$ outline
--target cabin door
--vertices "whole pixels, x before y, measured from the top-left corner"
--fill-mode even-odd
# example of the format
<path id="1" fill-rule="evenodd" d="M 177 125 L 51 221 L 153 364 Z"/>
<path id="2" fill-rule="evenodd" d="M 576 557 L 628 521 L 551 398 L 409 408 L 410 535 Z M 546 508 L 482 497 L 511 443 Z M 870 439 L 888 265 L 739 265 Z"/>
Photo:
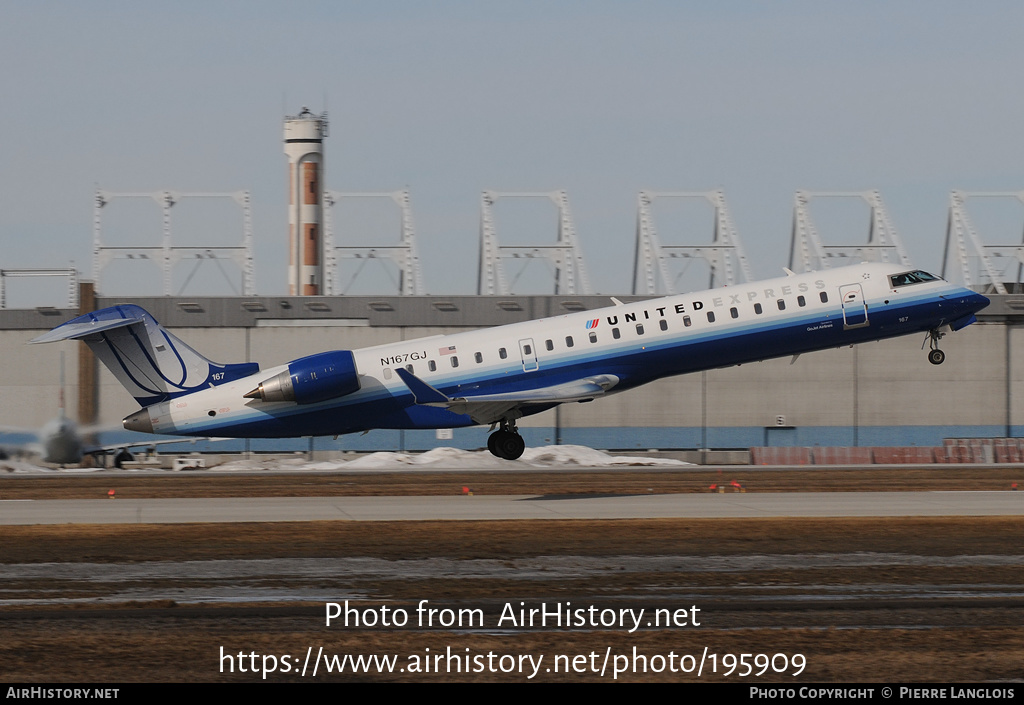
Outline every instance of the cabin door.
<path id="1" fill-rule="evenodd" d="M 848 284 L 840 287 L 840 292 L 844 321 L 844 329 L 863 327 L 869 325 L 867 307 L 861 284 Z"/>
<path id="2" fill-rule="evenodd" d="M 519 340 L 519 344 L 524 372 L 530 372 L 538 369 L 538 361 L 535 347 L 532 338 Z"/>

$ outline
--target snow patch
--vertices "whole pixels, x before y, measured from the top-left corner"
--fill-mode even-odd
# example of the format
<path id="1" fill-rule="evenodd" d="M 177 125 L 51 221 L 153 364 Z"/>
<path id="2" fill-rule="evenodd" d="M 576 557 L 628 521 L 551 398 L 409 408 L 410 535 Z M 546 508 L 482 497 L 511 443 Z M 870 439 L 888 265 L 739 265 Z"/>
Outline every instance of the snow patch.
<path id="1" fill-rule="evenodd" d="M 510 461 L 497 458 L 487 451 L 470 451 L 447 447 L 436 448 L 424 453 L 374 452 L 349 461 L 341 460 L 304 463 L 298 460 L 244 460 L 221 465 L 216 469 L 228 471 L 274 470 L 290 469 L 309 471 L 421 469 L 457 468 L 478 469 L 513 469 L 517 467 L 537 468 L 560 467 L 685 466 L 691 463 L 665 458 L 624 456 L 615 456 L 588 447 L 572 445 L 559 445 L 527 449 L 518 461 Z"/>
<path id="2" fill-rule="evenodd" d="M 686 466 L 691 464 L 670 458 L 617 456 L 587 447 L 574 445 L 559 445 L 527 448 L 519 461 L 501 460 L 485 450 L 471 451 L 447 447 L 439 447 L 423 453 L 391 452 L 376 452 L 359 456 L 354 459 L 308 462 L 303 456 L 240 459 L 209 468 L 215 472 L 304 471 L 369 471 L 456 469 L 486 469 L 610 467 Z M 68 468 L 64 469 L 46 468 L 15 460 L 0 461 L 0 473 L 69 473 L 97 472 L 101 469 Z"/>

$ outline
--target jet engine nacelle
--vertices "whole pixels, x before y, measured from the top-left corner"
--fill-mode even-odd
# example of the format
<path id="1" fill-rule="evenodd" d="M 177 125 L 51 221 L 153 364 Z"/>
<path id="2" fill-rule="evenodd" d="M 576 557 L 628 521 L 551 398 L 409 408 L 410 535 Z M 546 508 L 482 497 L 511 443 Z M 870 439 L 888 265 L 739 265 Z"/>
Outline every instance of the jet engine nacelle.
<path id="1" fill-rule="evenodd" d="M 263 382 L 255 389 L 244 395 L 247 398 L 259 399 L 265 402 L 294 402 L 300 404 L 310 404 L 351 394 L 359 389 L 360 385 L 352 351 L 330 351 L 297 359 L 289 363 L 288 369 Z"/>

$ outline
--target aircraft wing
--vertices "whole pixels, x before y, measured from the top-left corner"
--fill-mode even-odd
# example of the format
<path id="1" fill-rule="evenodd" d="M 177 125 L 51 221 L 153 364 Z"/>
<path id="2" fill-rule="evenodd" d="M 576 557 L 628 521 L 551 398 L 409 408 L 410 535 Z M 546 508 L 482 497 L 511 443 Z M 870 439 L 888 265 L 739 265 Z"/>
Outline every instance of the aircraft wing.
<path id="1" fill-rule="evenodd" d="M 620 381 L 616 375 L 604 374 L 594 375 L 560 384 L 513 392 L 449 397 L 428 384 L 403 368 L 396 368 L 395 371 L 413 394 L 416 404 L 444 408 L 455 413 L 469 415 L 477 424 L 489 424 L 500 420 L 510 411 L 520 406 L 589 401 L 604 395 Z"/>
<path id="2" fill-rule="evenodd" d="M 8 442 L 0 443 L 0 460 L 5 460 L 11 457 L 20 457 L 26 455 L 39 455 L 42 451 L 42 447 L 39 441 L 39 428 L 33 428 L 6 426 L 0 426 L 0 434 L 13 434 L 31 436 L 34 440 L 26 442 Z"/>

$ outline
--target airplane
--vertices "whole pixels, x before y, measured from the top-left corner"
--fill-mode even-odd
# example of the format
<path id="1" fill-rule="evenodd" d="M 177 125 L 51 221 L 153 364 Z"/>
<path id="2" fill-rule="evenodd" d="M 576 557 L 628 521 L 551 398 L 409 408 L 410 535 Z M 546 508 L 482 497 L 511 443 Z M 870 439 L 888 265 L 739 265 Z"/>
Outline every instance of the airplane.
<path id="1" fill-rule="evenodd" d="M 78 466 L 86 456 L 91 457 L 93 463 L 106 467 L 108 454 L 112 456 L 114 467 L 119 468 L 134 458 L 129 449 L 141 446 L 150 447 L 167 443 L 181 443 L 181 440 L 156 441 L 102 445 L 87 442 L 86 436 L 105 429 L 90 427 L 84 429 L 66 414 L 64 382 L 64 355 L 61 351 L 61 364 L 58 416 L 45 423 L 41 428 L 32 429 L 6 426 L 0 427 L 0 432 L 36 436 L 37 443 L 0 445 L 0 461 L 11 457 L 38 456 L 43 462 L 61 466 Z"/>
<path id="2" fill-rule="evenodd" d="M 0 461 L 12 456 L 21 457 L 28 455 L 39 456 L 44 462 L 59 465 L 78 464 L 86 453 L 84 451 L 84 444 L 76 423 L 66 416 L 62 404 L 58 416 L 37 429 L 4 426 L 0 428 L 0 432 L 34 436 L 38 442 L 30 444 L 8 444 L 0 445 Z"/>
<path id="3" fill-rule="evenodd" d="M 25 444 L 0 444 L 0 461 L 12 457 L 23 458 L 35 455 L 45 463 L 62 466 L 79 466 L 87 456 L 95 466 L 106 467 L 110 455 L 114 467 L 121 468 L 125 463 L 133 461 L 132 449 L 143 447 L 149 448 L 166 443 L 182 443 L 183 439 L 148 441 L 102 445 L 87 442 L 86 437 L 96 429 L 88 428 L 84 429 L 65 414 L 62 395 L 62 404 L 58 416 L 45 423 L 41 428 L 34 429 L 4 426 L 0 428 L 0 433 L 8 433 L 34 436 L 37 442 Z"/>
<path id="4" fill-rule="evenodd" d="M 0 432 L 36 436 L 37 442 L 27 444 L 0 444 L 0 461 L 13 457 L 18 458 L 38 457 L 42 462 L 63 467 L 69 466 L 78 467 L 107 467 L 108 462 L 120 470 L 126 462 L 130 462 L 135 458 L 131 450 L 139 448 L 150 448 L 167 443 L 178 443 L 187 442 L 182 439 L 151 441 L 140 441 L 107 445 L 98 445 L 87 442 L 82 429 L 70 418 L 62 414 L 48 422 L 40 429 L 32 429 L 12 427 L 0 427 Z M 83 466 L 82 461 L 90 457 L 90 465 Z M 198 439 L 191 439 L 193 443 Z"/>
<path id="5" fill-rule="evenodd" d="M 149 313 L 136 305 L 117 305 L 77 317 L 30 342 L 82 339 L 143 408 L 123 419 L 124 428 L 145 433 L 250 438 L 338 435 L 377 429 L 428 429 L 491 425 L 487 448 L 497 457 L 512 460 L 522 456 L 526 444 L 517 429 L 516 420 L 566 403 L 587 402 L 669 376 L 788 356 L 917 333 L 926 332 L 931 364 L 941 364 L 946 356 L 937 343 L 946 333 L 970 325 L 989 299 L 917 268 L 883 263 L 864 263 L 799 274 L 787 270 L 784 277 L 626 304 L 612 298 L 614 306 L 526 322 L 357 349 L 322 352 L 262 371 L 257 363 L 218 364 L 207 359 L 159 325 Z"/>
<path id="6" fill-rule="evenodd" d="M 41 429 L 35 429 L 12 427 L 0 427 L 1 432 L 36 436 L 37 443 L 25 445 L 8 445 L 0 446 L 0 459 L 5 459 L 10 456 L 40 456 L 43 462 L 61 465 L 78 464 L 88 452 L 105 453 L 101 448 L 87 449 L 77 424 L 66 415 L 64 364 L 64 354 L 61 350 L 60 359 L 60 380 L 58 410 L 58 416 L 45 423 Z"/>

